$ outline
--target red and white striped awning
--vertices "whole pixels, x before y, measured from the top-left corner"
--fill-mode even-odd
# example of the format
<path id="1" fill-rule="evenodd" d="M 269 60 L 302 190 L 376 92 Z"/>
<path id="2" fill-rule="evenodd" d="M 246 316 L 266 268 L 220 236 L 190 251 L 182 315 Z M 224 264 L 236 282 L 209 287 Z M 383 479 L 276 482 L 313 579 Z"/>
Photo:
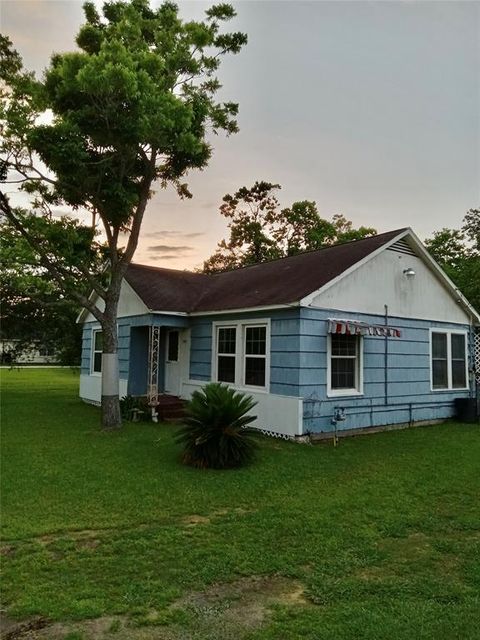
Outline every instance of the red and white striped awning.
<path id="1" fill-rule="evenodd" d="M 353 335 L 390 337 L 401 338 L 401 330 L 390 326 L 380 325 L 375 325 L 358 321 L 334 319 L 328 319 L 328 332 L 332 334 Z"/>

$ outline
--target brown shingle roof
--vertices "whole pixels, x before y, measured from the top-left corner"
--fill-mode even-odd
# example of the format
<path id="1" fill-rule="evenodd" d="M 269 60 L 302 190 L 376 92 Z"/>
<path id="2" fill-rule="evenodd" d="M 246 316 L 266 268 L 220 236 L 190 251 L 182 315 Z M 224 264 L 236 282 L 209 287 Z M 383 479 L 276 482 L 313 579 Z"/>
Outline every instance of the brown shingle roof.
<path id="1" fill-rule="evenodd" d="M 157 311 L 197 312 L 206 311 L 219 311 L 294 303 L 328 283 L 349 268 L 406 230 L 400 229 L 361 240 L 322 249 L 218 274 L 203 274 L 132 264 L 128 268 L 126 279 L 150 310 Z"/>
<path id="2" fill-rule="evenodd" d="M 210 284 L 211 277 L 210 275 L 142 265 L 132 263 L 128 268 L 125 278 L 151 311 L 170 311 L 185 312 L 192 311 L 195 305 Z"/>

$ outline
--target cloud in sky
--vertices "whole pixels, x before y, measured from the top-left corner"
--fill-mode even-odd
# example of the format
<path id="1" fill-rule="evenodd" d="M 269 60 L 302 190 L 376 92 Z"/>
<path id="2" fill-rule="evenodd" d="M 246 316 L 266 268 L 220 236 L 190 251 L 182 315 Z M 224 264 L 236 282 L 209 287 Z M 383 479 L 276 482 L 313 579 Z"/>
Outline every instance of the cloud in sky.
<path id="1" fill-rule="evenodd" d="M 195 252 L 195 247 L 188 245 L 174 245 L 161 244 L 157 245 L 151 245 L 147 247 L 148 254 L 147 255 L 147 259 L 154 260 L 156 265 L 163 261 L 168 260 L 168 261 L 177 260 L 179 261 L 179 266 L 185 269 L 185 260 L 189 260 Z"/>
<path id="2" fill-rule="evenodd" d="M 160 266 L 162 265 L 158 265 L 157 261 L 159 260 L 163 261 L 178 260 L 180 256 L 165 254 L 156 255 L 155 253 L 154 253 L 150 256 L 152 260 L 155 259 L 156 263 L 155 261 L 156 266 Z"/>
<path id="3" fill-rule="evenodd" d="M 154 245 L 147 248 L 151 252 L 169 253 L 174 254 L 190 252 L 194 249 L 190 246 L 183 246 L 161 245 Z"/>
<path id="4" fill-rule="evenodd" d="M 145 238 L 195 238 L 200 237 L 205 235 L 205 232 L 200 232 L 186 233 L 179 231 L 163 230 L 157 231 L 147 232 L 143 234 L 144 239 Z"/>

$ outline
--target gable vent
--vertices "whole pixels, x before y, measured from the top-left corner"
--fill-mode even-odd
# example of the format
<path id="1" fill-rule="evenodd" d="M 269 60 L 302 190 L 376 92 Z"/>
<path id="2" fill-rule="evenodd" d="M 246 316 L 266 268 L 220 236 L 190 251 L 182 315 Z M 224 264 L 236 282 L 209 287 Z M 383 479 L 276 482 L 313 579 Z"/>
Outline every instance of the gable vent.
<path id="1" fill-rule="evenodd" d="M 405 240 L 404 241 L 403 239 L 396 242 L 389 247 L 388 246 L 388 250 L 413 256 L 416 256 L 416 254 L 410 247 Z"/>

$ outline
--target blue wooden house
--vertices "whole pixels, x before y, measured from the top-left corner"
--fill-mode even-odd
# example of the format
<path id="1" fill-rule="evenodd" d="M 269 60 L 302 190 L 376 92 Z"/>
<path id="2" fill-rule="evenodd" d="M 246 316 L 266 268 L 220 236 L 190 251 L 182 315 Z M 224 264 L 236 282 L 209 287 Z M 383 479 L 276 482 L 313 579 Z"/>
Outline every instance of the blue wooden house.
<path id="1" fill-rule="evenodd" d="M 401 229 L 354 242 L 218 274 L 202 274 L 131 264 L 123 284 L 118 314 L 120 395 L 149 396 L 153 402 L 159 395 L 187 398 L 208 381 L 221 381 L 252 395 L 257 402 L 255 427 L 286 436 L 300 436 L 308 432 L 329 433 L 335 428 L 346 430 L 435 422 L 453 416 L 455 398 L 474 396 L 474 338 L 480 317 L 431 257 L 411 229 Z M 101 329 L 91 314 L 84 312 L 80 318 L 84 324 L 80 396 L 86 401 L 99 402 L 101 390 Z"/>

